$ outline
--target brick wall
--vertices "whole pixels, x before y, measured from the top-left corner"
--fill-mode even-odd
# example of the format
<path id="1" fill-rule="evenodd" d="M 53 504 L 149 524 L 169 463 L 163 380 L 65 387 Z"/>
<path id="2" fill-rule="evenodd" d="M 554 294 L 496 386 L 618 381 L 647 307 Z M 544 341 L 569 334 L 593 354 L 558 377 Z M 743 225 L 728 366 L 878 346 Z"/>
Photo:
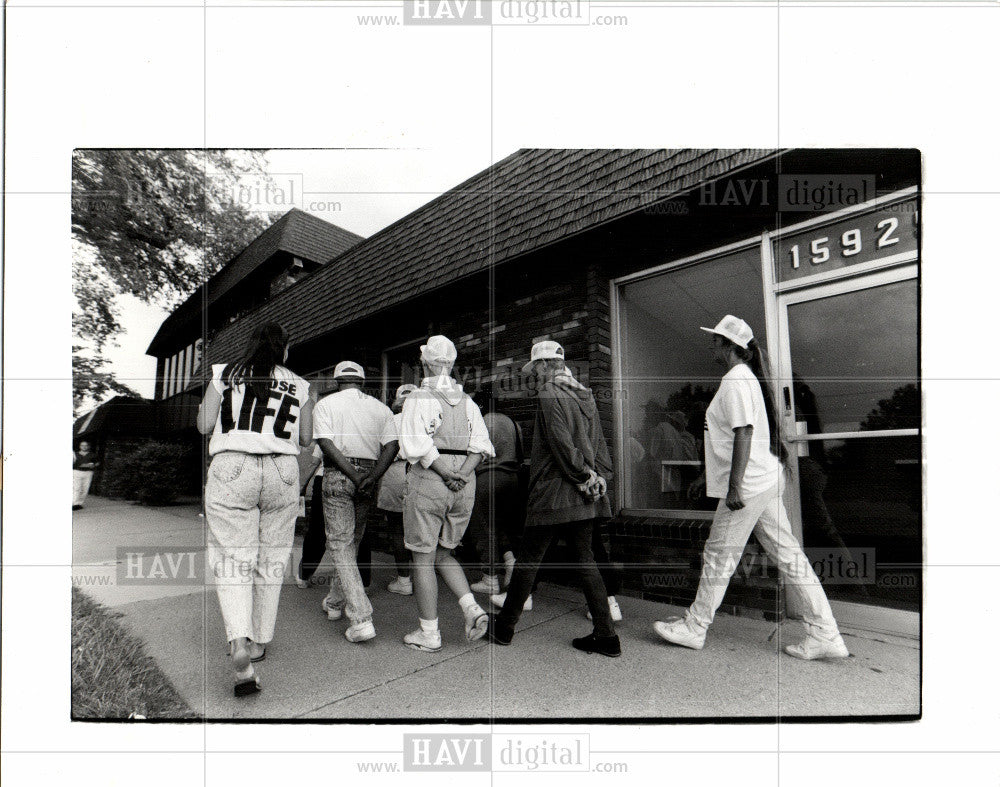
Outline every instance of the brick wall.
<path id="1" fill-rule="evenodd" d="M 694 599 L 701 570 L 703 545 L 708 535 L 710 523 L 704 520 L 619 516 L 608 525 L 612 559 L 624 563 L 623 590 L 627 595 L 687 607 Z M 783 605 L 775 568 L 762 565 L 760 546 L 751 540 L 724 597 L 722 611 L 731 614 L 739 614 L 778 621 L 783 615 Z"/>

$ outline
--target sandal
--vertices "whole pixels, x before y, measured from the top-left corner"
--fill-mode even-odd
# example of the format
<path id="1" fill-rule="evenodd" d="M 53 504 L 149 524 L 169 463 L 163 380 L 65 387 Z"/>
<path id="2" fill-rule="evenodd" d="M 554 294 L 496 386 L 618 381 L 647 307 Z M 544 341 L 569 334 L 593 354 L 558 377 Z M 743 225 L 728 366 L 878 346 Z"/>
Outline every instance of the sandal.
<path id="1" fill-rule="evenodd" d="M 251 656 L 250 663 L 258 663 L 264 661 L 266 657 L 266 646 L 261 646 L 261 650 L 260 655 L 255 657 Z"/>

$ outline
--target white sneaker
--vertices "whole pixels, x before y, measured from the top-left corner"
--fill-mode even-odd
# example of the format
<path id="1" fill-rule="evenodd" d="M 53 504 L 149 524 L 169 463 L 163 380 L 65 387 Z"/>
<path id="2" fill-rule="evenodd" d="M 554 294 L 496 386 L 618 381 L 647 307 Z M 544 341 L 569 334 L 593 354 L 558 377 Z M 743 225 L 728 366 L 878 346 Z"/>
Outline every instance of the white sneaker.
<path id="1" fill-rule="evenodd" d="M 681 618 L 670 622 L 658 621 L 654 623 L 654 631 L 665 640 L 674 644 L 697 650 L 703 649 L 705 639 L 705 633 L 698 634 L 692 631 L 685 618 Z"/>
<path id="2" fill-rule="evenodd" d="M 413 594 L 412 578 L 400 576 L 388 584 L 387 589 L 389 592 L 405 596 L 409 596 Z"/>
<path id="3" fill-rule="evenodd" d="M 477 603 L 464 610 L 465 624 L 465 634 L 468 642 L 472 642 L 482 638 L 486 632 L 488 624 L 488 615 Z"/>
<path id="4" fill-rule="evenodd" d="M 608 601 L 611 618 L 614 622 L 620 622 L 623 618 L 620 607 L 614 596 L 609 596 Z M 588 611 L 586 614 L 587 619 L 592 619 L 592 614 Z"/>
<path id="5" fill-rule="evenodd" d="M 343 610 L 338 607 L 331 606 L 329 602 L 329 597 L 324 597 L 321 603 L 322 610 L 326 613 L 329 620 L 334 621 L 341 619 L 343 616 Z"/>
<path id="6" fill-rule="evenodd" d="M 805 660 L 813 660 L 825 658 L 848 658 L 850 654 L 839 633 L 834 640 L 825 640 L 809 635 L 799 643 L 785 646 L 784 651 L 790 655 Z"/>
<path id="7" fill-rule="evenodd" d="M 507 592 L 495 594 L 490 596 L 491 603 L 498 608 L 502 608 L 506 600 Z M 522 611 L 531 611 L 533 607 L 533 599 L 532 595 L 529 595 L 526 600 L 522 608 Z"/>
<path id="8" fill-rule="evenodd" d="M 403 641 L 407 646 L 415 650 L 426 652 L 436 652 L 441 649 L 442 643 L 440 631 L 428 632 L 419 627 L 417 630 L 404 636 Z"/>
<path id="9" fill-rule="evenodd" d="M 300 589 L 308 589 L 310 585 L 309 581 L 296 576 L 295 581 L 296 586 Z"/>
<path id="10" fill-rule="evenodd" d="M 500 592 L 500 585 L 498 576 L 494 575 L 484 574 L 481 580 L 470 585 L 470 589 L 475 593 L 496 594 Z"/>
<path id="11" fill-rule="evenodd" d="M 347 628 L 345 632 L 345 638 L 349 641 L 355 643 L 363 642 L 373 639 L 376 635 L 376 631 L 372 621 L 368 620 L 363 622 L 354 624 Z"/>

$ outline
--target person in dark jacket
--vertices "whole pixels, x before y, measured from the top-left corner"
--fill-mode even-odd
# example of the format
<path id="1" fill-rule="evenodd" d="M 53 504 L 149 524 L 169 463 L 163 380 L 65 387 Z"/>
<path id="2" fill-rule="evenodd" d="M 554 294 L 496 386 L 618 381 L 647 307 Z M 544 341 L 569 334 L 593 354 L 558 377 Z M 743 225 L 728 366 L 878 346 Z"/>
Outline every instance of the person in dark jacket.
<path id="1" fill-rule="evenodd" d="M 546 550 L 555 537 L 564 535 L 575 560 L 594 625 L 593 634 L 573 640 L 572 645 L 579 650 L 611 656 L 621 655 L 620 641 L 615 632 L 608 603 L 608 595 L 593 555 L 592 540 L 595 520 L 610 517 L 611 511 L 607 493 L 607 481 L 611 476 L 611 462 L 592 392 L 576 380 L 566 366 L 564 349 L 554 341 L 541 341 L 532 346 L 531 359 L 524 367 L 524 373 L 536 376 L 539 386 L 529 477 L 527 511 L 523 541 L 501 612 L 489 620 L 488 635 L 494 644 L 508 645 Z"/>

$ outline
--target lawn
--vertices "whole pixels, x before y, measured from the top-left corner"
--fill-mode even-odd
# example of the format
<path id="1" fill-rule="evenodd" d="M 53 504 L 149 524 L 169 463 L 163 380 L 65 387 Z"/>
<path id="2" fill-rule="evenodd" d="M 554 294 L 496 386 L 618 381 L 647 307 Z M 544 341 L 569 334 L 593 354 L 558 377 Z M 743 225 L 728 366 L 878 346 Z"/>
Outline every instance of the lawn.
<path id="1" fill-rule="evenodd" d="M 117 620 L 122 616 L 95 602 L 75 587 L 72 598 L 72 693 L 71 712 L 74 719 L 113 719 L 146 718 L 194 719 L 198 717 L 183 700 L 146 651 L 143 642 L 128 632 Z"/>

